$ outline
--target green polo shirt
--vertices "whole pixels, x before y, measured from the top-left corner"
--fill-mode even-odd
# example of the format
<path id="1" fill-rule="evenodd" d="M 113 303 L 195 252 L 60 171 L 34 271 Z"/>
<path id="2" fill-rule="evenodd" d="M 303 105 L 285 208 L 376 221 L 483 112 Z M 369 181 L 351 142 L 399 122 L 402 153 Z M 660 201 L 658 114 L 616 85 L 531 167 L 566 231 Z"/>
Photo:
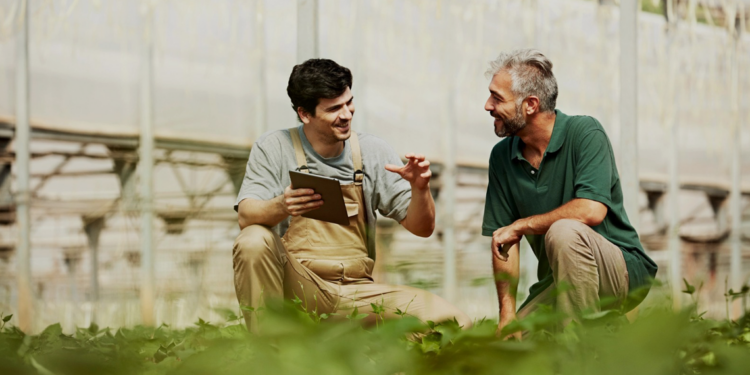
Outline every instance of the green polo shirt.
<path id="1" fill-rule="evenodd" d="M 607 206 L 608 211 L 604 221 L 593 229 L 622 250 L 629 276 L 629 291 L 648 288 L 650 278 L 654 278 L 658 267 L 644 252 L 636 232 L 629 221 L 624 208 L 621 186 L 611 145 L 602 125 L 594 118 L 586 116 L 568 116 L 556 109 L 556 117 L 551 139 L 539 168 L 535 169 L 522 155 L 523 141 L 518 137 L 507 137 L 496 144 L 492 151 L 489 162 L 489 182 L 486 198 L 482 230 L 483 235 L 490 236 L 499 228 L 507 226 L 519 219 L 549 212 L 576 198 L 584 198 L 600 202 Z M 549 286 L 553 284 L 553 276 L 545 250 L 544 235 L 525 235 L 539 261 L 537 272 L 538 282 L 531 286 L 528 297 L 522 307 Z"/>

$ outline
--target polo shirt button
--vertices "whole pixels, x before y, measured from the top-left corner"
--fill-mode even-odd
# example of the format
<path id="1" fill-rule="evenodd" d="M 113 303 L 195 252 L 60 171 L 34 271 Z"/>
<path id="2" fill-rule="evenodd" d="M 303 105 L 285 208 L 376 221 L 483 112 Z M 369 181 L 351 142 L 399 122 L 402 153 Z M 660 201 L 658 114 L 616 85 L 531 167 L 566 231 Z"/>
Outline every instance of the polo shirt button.
<path id="1" fill-rule="evenodd" d="M 533 170 L 532 169 L 531 174 L 535 174 L 535 171 Z"/>

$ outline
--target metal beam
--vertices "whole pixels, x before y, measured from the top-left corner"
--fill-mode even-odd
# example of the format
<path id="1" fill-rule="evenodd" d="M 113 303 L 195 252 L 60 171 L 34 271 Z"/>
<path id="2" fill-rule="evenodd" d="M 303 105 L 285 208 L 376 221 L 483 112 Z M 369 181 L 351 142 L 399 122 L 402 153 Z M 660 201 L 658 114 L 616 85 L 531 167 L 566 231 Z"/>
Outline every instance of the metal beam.
<path id="1" fill-rule="evenodd" d="M 18 307 L 18 315 L 19 327 L 28 334 L 34 333 L 34 302 L 35 298 L 32 286 L 31 275 L 30 220 L 29 206 L 30 202 L 30 150 L 29 99 L 29 64 L 28 59 L 29 17 L 27 0 L 19 0 L 18 5 L 17 21 L 18 31 L 16 35 L 16 59 L 15 63 L 16 79 L 16 111 L 17 125 L 15 131 L 16 171 L 16 211 L 18 227 L 17 257 Z"/>
<path id="2" fill-rule="evenodd" d="M 135 133 L 119 134 L 105 134 L 98 132 L 67 129 L 64 123 L 54 125 L 59 127 L 55 129 L 37 126 L 31 122 L 31 140 L 45 140 L 100 144 L 118 148 L 136 148 L 139 144 L 139 135 Z M 230 157 L 247 157 L 251 146 L 250 142 L 246 145 L 230 142 L 225 142 L 186 137 L 182 138 L 176 137 L 155 135 L 155 147 L 161 149 L 212 153 Z M 10 134 L 12 136 L 16 120 L 12 118 L 1 118 L 0 123 L 0 137 Z"/>
<path id="3" fill-rule="evenodd" d="M 318 0 L 297 0 L 297 63 L 299 64 L 309 59 L 319 57 L 319 42 L 318 31 L 319 15 Z"/>
<path id="4" fill-rule="evenodd" d="M 620 2 L 620 138 L 620 163 L 621 169 L 620 173 L 625 207 L 628 218 L 635 229 L 639 229 L 640 221 L 638 198 L 639 191 L 638 168 L 638 143 L 637 68 L 638 57 L 637 40 L 639 1 L 635 0 L 625 0 Z"/>

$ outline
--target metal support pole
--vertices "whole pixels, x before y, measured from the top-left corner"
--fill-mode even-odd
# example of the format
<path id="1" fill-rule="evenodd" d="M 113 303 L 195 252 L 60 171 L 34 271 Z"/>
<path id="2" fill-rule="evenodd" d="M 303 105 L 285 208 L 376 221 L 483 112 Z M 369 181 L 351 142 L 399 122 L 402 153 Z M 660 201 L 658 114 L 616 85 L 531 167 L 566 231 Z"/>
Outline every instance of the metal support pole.
<path id="1" fill-rule="evenodd" d="M 620 2 L 620 139 L 621 156 L 620 160 L 621 170 L 620 174 L 622 183 L 624 202 L 627 215 L 634 228 L 639 229 L 639 211 L 638 140 L 637 73 L 638 52 L 637 50 L 638 8 L 639 1 L 635 0 L 626 0 Z"/>
<path id="2" fill-rule="evenodd" d="M 729 201 L 731 217 L 730 238 L 731 249 L 730 266 L 730 287 L 735 291 L 740 290 L 743 282 L 741 244 L 742 229 L 741 190 L 740 186 L 741 170 L 741 123 L 739 111 L 740 106 L 739 79 L 739 35 L 732 35 L 732 48 L 730 77 L 731 125 L 732 143 L 731 188 Z M 733 305 L 732 312 L 733 318 L 739 318 L 740 312 L 739 299 Z"/>
<path id="3" fill-rule="evenodd" d="M 317 58 L 319 54 L 318 21 L 319 10 L 318 5 L 318 0 L 297 0 L 297 62 L 301 63 L 311 58 Z"/>
<path id="4" fill-rule="evenodd" d="M 366 73 L 368 60 L 368 50 L 366 42 L 366 33 L 367 29 L 364 24 L 366 16 L 364 0 L 355 0 L 353 4 L 355 21 L 354 24 L 355 49 L 357 49 L 355 56 L 355 77 L 356 89 L 353 88 L 356 97 L 357 111 L 357 120 L 355 124 L 360 132 L 368 132 L 367 104 L 368 105 L 366 92 L 367 88 L 367 77 Z"/>
<path id="5" fill-rule="evenodd" d="M 19 328 L 28 334 L 33 333 L 34 329 L 34 293 L 32 287 L 31 273 L 30 222 L 30 160 L 29 87 L 29 66 L 28 59 L 29 25 L 28 0 L 19 0 L 17 19 L 18 31 L 16 35 L 16 123 L 14 147 L 16 154 L 16 176 L 17 190 L 15 199 L 18 228 L 17 258 L 18 306 L 18 316 Z"/>
<path id="6" fill-rule="evenodd" d="M 264 0 L 256 0 L 255 42 L 258 53 L 256 54 L 258 66 L 257 87 L 256 94 L 255 109 L 255 140 L 268 130 L 266 117 L 267 115 L 266 89 L 266 62 L 264 8 Z"/>
<path id="7" fill-rule="evenodd" d="M 669 276 L 674 308 L 680 309 L 682 296 L 681 290 L 682 286 L 682 255 L 679 234 L 680 227 L 679 206 L 679 146 L 678 142 L 679 132 L 678 122 L 675 118 L 676 114 L 676 92 L 675 88 L 676 72 L 678 66 L 676 50 L 677 36 L 677 23 L 674 17 L 673 5 L 672 0 L 667 0 L 668 28 L 666 64 L 668 81 L 665 87 L 666 94 L 663 98 L 665 102 L 664 108 L 664 120 L 670 130 L 669 143 L 669 159 L 668 168 L 669 172 L 668 199 L 670 209 L 668 233 L 668 243 L 670 254 Z"/>
<path id="8" fill-rule="evenodd" d="M 84 230 L 87 236 L 89 250 L 91 255 L 90 268 L 90 301 L 92 304 L 92 315 L 91 322 L 96 322 L 97 308 L 99 298 L 99 283 L 98 270 L 99 260 L 98 262 L 99 241 L 100 233 L 104 226 L 105 220 L 103 216 L 91 217 L 87 217 L 83 216 Z"/>
<path id="9" fill-rule="evenodd" d="M 441 187 L 440 196 L 441 201 L 440 220 L 442 224 L 442 238 L 444 254 L 444 276 L 443 285 L 444 293 L 443 297 L 450 302 L 455 303 L 457 286 L 456 263 L 455 213 L 457 168 L 456 161 L 456 123 L 457 119 L 455 106 L 456 90 L 452 88 L 447 98 L 446 108 L 449 112 L 443 127 L 443 144 L 444 164 L 440 174 Z"/>
<path id="10" fill-rule="evenodd" d="M 153 8 L 149 7 L 144 16 L 145 26 L 142 53 L 140 84 L 140 135 L 138 172 L 140 172 L 141 248 L 141 257 L 142 283 L 140 292 L 142 321 L 144 325 L 154 325 L 155 276 L 154 259 L 153 222 L 153 181 L 154 151 L 152 95 L 153 75 Z"/>

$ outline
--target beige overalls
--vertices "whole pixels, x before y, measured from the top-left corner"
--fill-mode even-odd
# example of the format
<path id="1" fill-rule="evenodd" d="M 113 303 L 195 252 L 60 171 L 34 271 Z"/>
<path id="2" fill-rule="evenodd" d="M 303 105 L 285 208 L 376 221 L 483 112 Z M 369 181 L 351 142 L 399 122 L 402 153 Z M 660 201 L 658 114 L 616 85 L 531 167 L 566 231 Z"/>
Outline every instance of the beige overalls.
<path id="1" fill-rule="evenodd" d="M 426 291 L 410 287 L 379 284 L 374 283 L 372 276 L 374 260 L 367 255 L 366 210 L 363 188 L 362 158 L 356 132 L 352 132 L 350 143 L 355 174 L 354 183 L 341 186 L 349 219 L 349 226 L 340 225 L 298 216 L 291 218 L 290 226 L 282 238 L 266 226 L 252 225 L 245 228 L 236 239 L 233 250 L 233 257 L 236 295 L 241 306 L 260 307 L 267 299 L 299 297 L 308 311 L 315 311 L 319 314 L 358 308 L 359 312 L 369 314 L 368 320 L 373 321 L 379 317 L 372 313 L 371 303 L 385 307 L 384 319 L 397 318 L 397 308 L 422 320 L 442 321 L 456 318 L 462 326 L 469 327 L 471 322 L 467 315 L 440 297 Z M 305 154 L 296 128 L 291 128 L 291 133 L 299 171 L 307 171 Z M 243 310 L 248 327 L 253 332 L 258 332 L 257 313 Z"/>

